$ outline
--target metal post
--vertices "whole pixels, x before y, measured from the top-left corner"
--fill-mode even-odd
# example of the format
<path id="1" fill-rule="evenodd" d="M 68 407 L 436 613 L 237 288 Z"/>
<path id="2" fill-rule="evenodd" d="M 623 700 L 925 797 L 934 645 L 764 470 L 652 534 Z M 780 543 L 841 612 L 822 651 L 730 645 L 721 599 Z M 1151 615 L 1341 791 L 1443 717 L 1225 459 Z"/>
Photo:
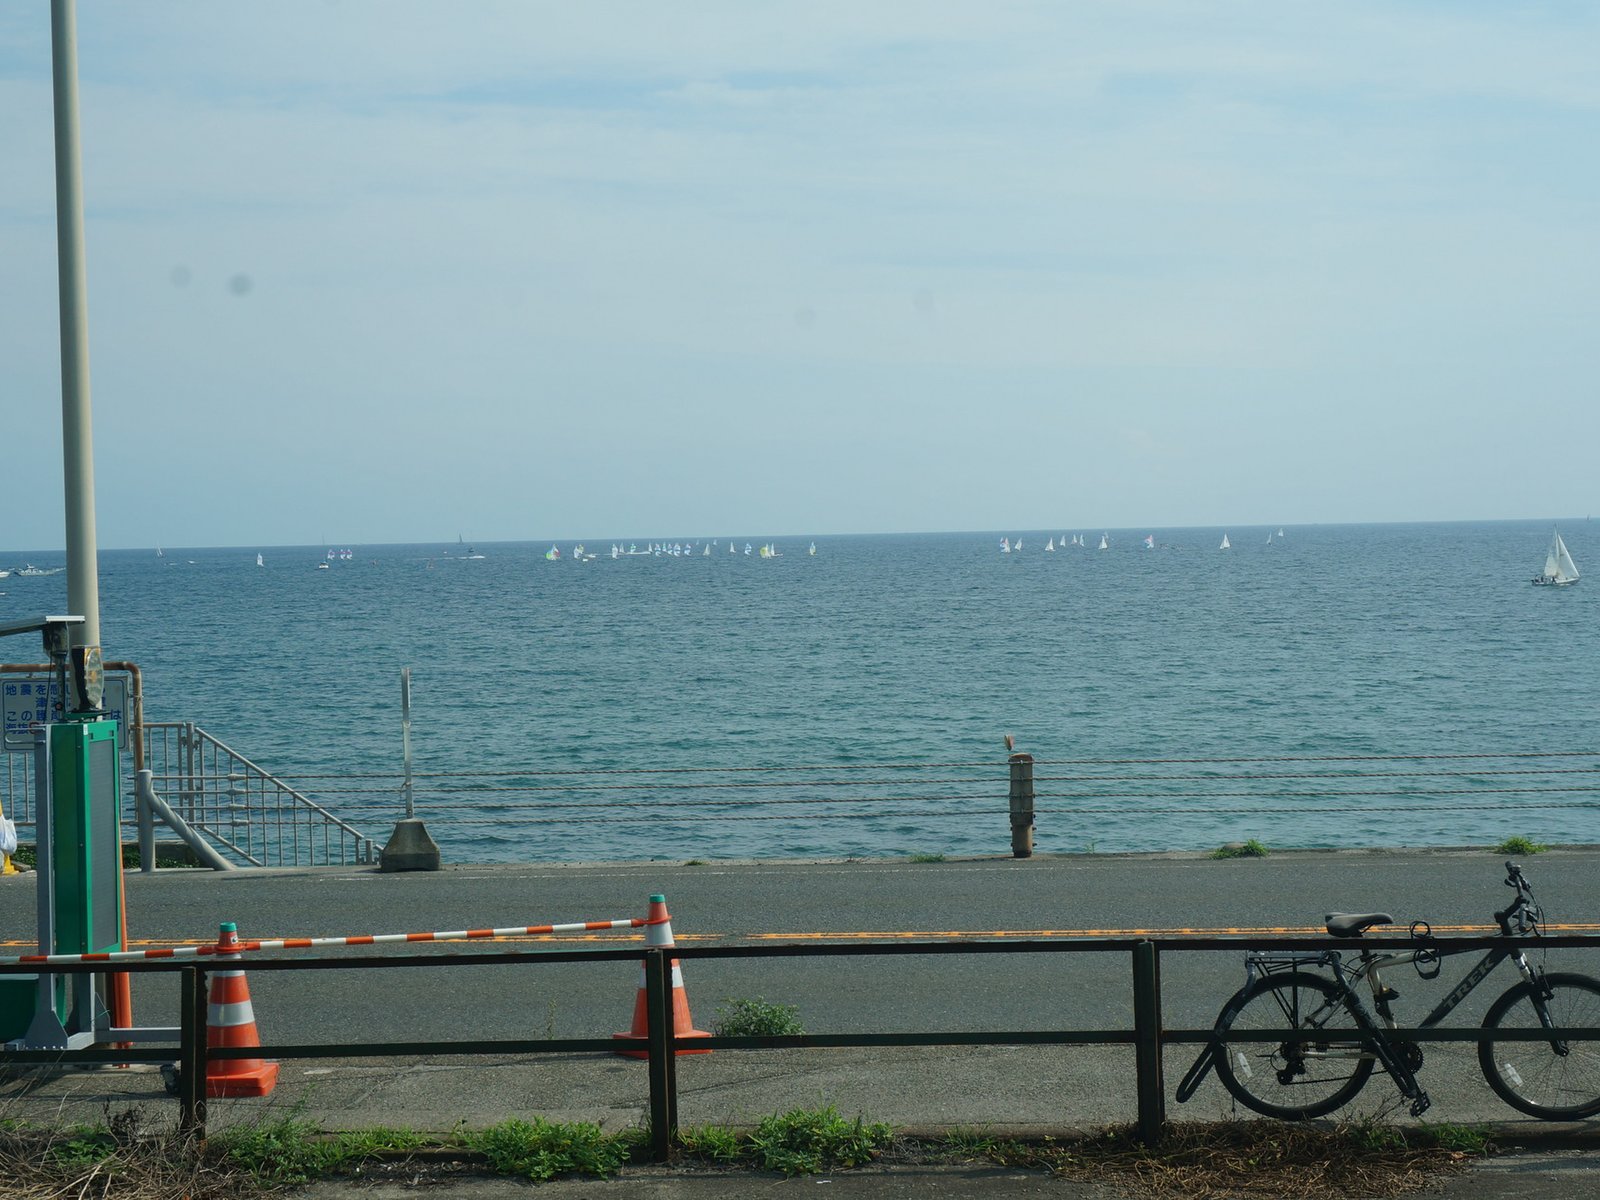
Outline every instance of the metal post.
<path id="1" fill-rule="evenodd" d="M 100 637 L 85 266 L 81 184 L 75 7 L 74 0 L 52 0 L 52 49 L 61 355 L 63 446 L 68 603 L 71 611 L 84 617 L 83 624 L 72 631 L 72 645 L 84 648 L 97 669 L 100 661 Z M 90 707 L 87 697 L 73 695 L 68 711 L 82 711 Z"/>
<path id="2" fill-rule="evenodd" d="M 1010 755 L 1010 789 L 1009 798 L 1013 856 L 1019 858 L 1030 857 L 1033 851 L 1034 805 L 1033 756 L 1024 752 Z"/>
<path id="3" fill-rule="evenodd" d="M 1159 1144 L 1166 1121 L 1162 1055 L 1160 977 L 1158 950 L 1154 943 L 1143 940 L 1133 948 L 1133 999 L 1139 1136 L 1144 1145 L 1153 1148 Z"/>
<path id="4" fill-rule="evenodd" d="M 677 1132 L 677 1105 L 675 1071 L 676 1057 L 672 1004 L 671 947 L 647 949 L 644 961 L 646 1000 L 651 1152 L 652 1162 L 663 1163 L 670 1161 L 672 1144 Z"/>
<path id="5" fill-rule="evenodd" d="M 205 969 L 187 966 L 181 973 L 181 996 L 180 1041 L 179 1132 L 201 1141 L 205 1140 L 207 1115 L 206 1096 L 206 1077 L 208 1070 L 207 1039 L 207 990 Z"/>
<path id="6" fill-rule="evenodd" d="M 146 787 L 149 771 L 136 771 L 135 803 L 140 864 L 141 873 L 154 873 L 156 860 L 154 814 L 147 798 L 150 789 Z"/>
<path id="7" fill-rule="evenodd" d="M 410 703 L 411 699 L 411 669 L 407 667 L 401 671 L 402 740 L 404 777 L 402 791 L 405 804 L 405 815 L 407 819 L 415 818 L 412 776 L 411 729 Z"/>

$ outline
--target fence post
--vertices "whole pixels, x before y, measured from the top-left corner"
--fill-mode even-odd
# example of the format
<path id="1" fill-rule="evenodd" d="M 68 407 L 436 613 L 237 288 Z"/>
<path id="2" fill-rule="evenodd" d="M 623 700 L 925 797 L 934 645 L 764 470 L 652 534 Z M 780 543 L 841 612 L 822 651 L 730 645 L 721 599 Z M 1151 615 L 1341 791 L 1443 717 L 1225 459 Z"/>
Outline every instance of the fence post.
<path id="1" fill-rule="evenodd" d="M 180 1021 L 179 1132 L 200 1142 L 205 1141 L 207 1113 L 206 1087 L 208 1068 L 207 1041 L 207 991 L 205 970 L 199 967 L 187 967 L 181 972 Z"/>
<path id="2" fill-rule="evenodd" d="M 644 961 L 646 1000 L 651 1152 L 652 1161 L 663 1164 L 670 1160 L 673 1141 L 677 1135 L 676 1054 L 673 1013 L 671 947 L 647 949 Z"/>
<path id="3" fill-rule="evenodd" d="M 1034 804 L 1033 756 L 1026 753 L 1014 753 L 1009 757 L 1010 777 L 1010 789 L 1009 798 L 1012 852 L 1015 858 L 1029 858 L 1033 851 Z"/>
<path id="4" fill-rule="evenodd" d="M 1153 1148 L 1159 1144 L 1166 1121 L 1161 1031 L 1160 967 L 1157 947 L 1150 941 L 1141 941 L 1133 947 L 1133 999 L 1139 1136 L 1144 1145 Z"/>

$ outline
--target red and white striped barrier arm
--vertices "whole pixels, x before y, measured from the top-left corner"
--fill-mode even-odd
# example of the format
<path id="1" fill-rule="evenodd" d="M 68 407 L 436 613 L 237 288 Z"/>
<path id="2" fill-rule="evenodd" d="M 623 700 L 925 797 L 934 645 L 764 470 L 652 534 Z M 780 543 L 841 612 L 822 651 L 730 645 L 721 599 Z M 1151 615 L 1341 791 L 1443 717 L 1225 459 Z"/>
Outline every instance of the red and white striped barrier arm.
<path id="1" fill-rule="evenodd" d="M 646 917 L 616 920 L 487 929 L 309 938 L 294 938 L 259 940 L 242 940 L 222 952 L 216 944 L 101 953 L 9 956 L 0 957 L 0 964 L 22 964 L 37 965 L 118 962 L 210 956 L 221 953 L 385 944 L 488 939 L 519 936 L 564 934 L 637 928 L 660 923 Z"/>

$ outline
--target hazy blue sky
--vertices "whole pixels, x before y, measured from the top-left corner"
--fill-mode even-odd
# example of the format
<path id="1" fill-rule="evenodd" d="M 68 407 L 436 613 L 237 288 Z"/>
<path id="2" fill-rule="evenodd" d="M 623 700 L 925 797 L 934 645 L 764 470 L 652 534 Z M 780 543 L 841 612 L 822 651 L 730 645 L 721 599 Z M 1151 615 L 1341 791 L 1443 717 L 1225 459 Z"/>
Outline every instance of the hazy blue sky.
<path id="1" fill-rule="evenodd" d="M 78 12 L 99 527 L 102 546 L 531 539 L 1534 517 L 1588 513 L 1600 427 L 1600 6 L 1528 3 L 935 3 L 149 2 L 80 1 Z M 49 548 L 63 543 L 48 4 L 0 7 L 0 486 L 7 498 L 0 545 Z"/>

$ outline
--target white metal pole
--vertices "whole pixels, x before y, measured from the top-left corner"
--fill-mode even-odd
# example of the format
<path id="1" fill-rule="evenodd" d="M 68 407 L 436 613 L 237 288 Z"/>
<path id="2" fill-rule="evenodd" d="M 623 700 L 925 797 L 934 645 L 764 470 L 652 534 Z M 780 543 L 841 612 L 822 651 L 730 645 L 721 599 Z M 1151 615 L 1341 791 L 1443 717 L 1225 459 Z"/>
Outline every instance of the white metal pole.
<path id="1" fill-rule="evenodd" d="M 403 789 L 406 819 L 414 818 L 414 799 L 412 778 L 411 725 L 410 707 L 411 691 L 411 668 L 402 668 L 401 676 L 402 690 L 402 733 L 404 774 Z"/>
<path id="2" fill-rule="evenodd" d="M 62 392 L 62 413 L 68 600 L 69 610 L 85 619 L 72 632 L 73 644 L 87 648 L 97 661 L 100 639 L 86 287 L 81 184 L 75 13 L 74 0 L 52 0 L 51 12 Z M 76 709 L 85 707 L 82 697 L 77 697 Z"/>

